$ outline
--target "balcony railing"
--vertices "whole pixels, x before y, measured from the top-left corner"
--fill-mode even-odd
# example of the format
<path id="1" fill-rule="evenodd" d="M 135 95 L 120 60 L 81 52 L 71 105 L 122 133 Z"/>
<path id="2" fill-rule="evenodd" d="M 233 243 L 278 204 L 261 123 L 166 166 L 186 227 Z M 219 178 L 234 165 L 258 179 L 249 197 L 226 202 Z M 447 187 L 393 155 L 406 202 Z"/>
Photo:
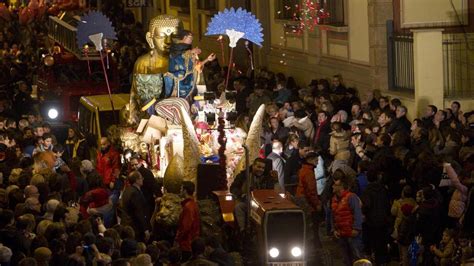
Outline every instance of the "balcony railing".
<path id="1" fill-rule="evenodd" d="M 78 47 L 76 38 L 77 28 L 74 26 L 54 16 L 49 16 L 48 26 L 49 28 L 48 33 L 49 37 L 59 44 L 65 49 L 72 53 L 78 58 L 82 60 L 87 60 L 85 59 L 94 60 L 100 60 L 99 54 L 95 50 L 91 49 L 89 51 L 87 57 L 86 57 L 81 48 Z"/>
<path id="2" fill-rule="evenodd" d="M 444 96 L 450 98 L 460 97 L 463 98 L 467 97 L 471 98 L 474 97 L 474 34 L 443 34 L 443 44 L 442 42 L 443 52 Z M 413 38 L 411 34 L 404 34 L 394 33 L 392 23 L 388 21 L 387 26 L 388 79 L 390 89 L 414 91 L 414 67 Z"/>

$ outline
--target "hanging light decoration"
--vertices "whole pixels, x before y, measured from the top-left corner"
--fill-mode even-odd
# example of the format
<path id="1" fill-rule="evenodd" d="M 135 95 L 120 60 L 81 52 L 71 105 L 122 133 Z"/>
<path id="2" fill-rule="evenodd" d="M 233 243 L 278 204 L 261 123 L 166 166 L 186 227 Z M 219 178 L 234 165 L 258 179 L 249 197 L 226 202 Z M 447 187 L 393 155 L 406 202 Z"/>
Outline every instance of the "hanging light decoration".
<path id="1" fill-rule="evenodd" d="M 313 31 L 316 26 L 320 24 L 322 19 L 328 18 L 331 15 L 323 8 L 322 8 L 319 2 L 308 0 L 304 0 L 302 5 L 295 4 L 296 10 L 294 14 L 293 20 L 298 21 L 298 23 L 293 30 L 295 34 L 296 33 L 300 34 L 305 30 Z"/>

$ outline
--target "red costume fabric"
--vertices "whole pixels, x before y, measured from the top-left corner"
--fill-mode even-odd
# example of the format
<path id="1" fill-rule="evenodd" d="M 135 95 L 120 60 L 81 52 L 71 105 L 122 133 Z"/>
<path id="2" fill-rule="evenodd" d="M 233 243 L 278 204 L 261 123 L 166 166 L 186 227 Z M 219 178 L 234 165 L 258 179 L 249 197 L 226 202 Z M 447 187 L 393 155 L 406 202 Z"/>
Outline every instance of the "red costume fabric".
<path id="1" fill-rule="evenodd" d="M 354 220 L 353 214 L 351 209 L 349 205 L 349 198 L 353 193 L 347 190 L 344 190 L 340 198 L 335 195 L 332 200 L 332 204 L 331 205 L 333 213 L 335 228 L 339 233 L 341 237 L 352 237 L 353 224 Z"/>
<path id="2" fill-rule="evenodd" d="M 105 205 L 109 202 L 109 194 L 107 190 L 103 188 L 97 188 L 89 191 L 81 197 L 80 202 L 80 211 L 84 218 L 88 218 L 89 214 L 87 213 L 87 209 L 90 208 L 97 208 L 101 207 Z"/>
<path id="3" fill-rule="evenodd" d="M 194 199 L 186 199 L 182 201 L 182 211 L 179 219 L 178 228 L 175 239 L 179 246 L 183 251 L 191 252 L 191 242 L 200 235 L 200 221 L 199 208 L 197 204 Z"/>
<path id="4" fill-rule="evenodd" d="M 102 176 L 104 185 L 108 186 L 111 182 L 115 182 L 115 174 L 120 171 L 120 156 L 118 152 L 111 146 L 107 153 L 103 154 L 99 151 L 97 157 L 97 166 L 96 168 L 99 174 Z"/>

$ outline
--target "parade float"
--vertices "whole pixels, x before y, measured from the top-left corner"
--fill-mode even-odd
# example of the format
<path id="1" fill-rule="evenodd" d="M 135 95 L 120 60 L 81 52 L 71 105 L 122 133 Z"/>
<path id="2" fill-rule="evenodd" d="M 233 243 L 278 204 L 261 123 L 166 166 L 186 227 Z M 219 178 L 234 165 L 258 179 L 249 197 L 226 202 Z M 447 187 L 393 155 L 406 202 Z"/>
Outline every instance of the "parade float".
<path id="1" fill-rule="evenodd" d="M 211 164 L 218 165 L 220 169 L 216 175 L 216 188 L 225 190 L 232 181 L 233 176 L 244 169 L 242 157 L 244 153 L 243 145 L 247 143 L 251 150 L 251 160 L 258 155 L 261 128 L 264 112 L 263 106 L 254 118 L 249 134 L 243 130 L 234 126 L 237 116 L 235 108 L 235 93 L 227 92 L 217 98 L 213 92 L 207 92 L 202 73 L 203 62 L 199 61 L 198 54 L 189 54 L 195 51 L 190 47 L 181 54 L 180 58 L 168 57 L 165 42 L 169 41 L 172 34 L 179 34 L 182 30 L 182 24 L 177 18 L 167 15 L 161 15 L 152 19 L 146 37 L 151 50 L 137 59 L 134 69 L 127 123 L 129 127 L 121 133 L 122 144 L 138 153 L 138 147 L 144 146 L 148 147 L 147 163 L 157 176 L 166 178 L 176 172 L 175 168 L 184 169 L 182 176 L 183 180 L 189 180 L 197 184 L 198 168 L 199 164 Z M 259 22 L 251 13 L 241 9 L 226 9 L 215 16 L 210 22 L 206 35 L 228 36 L 231 49 L 228 61 L 232 62 L 232 50 L 241 38 L 260 46 L 263 39 L 262 29 Z M 143 144 L 127 145 L 131 139 L 142 142 Z M 184 93 L 182 87 L 193 87 L 190 91 Z M 166 65 L 172 66 L 166 71 Z M 171 68 L 182 71 L 170 71 Z M 179 40 L 177 45 L 183 45 Z"/>
<path id="2" fill-rule="evenodd" d="M 159 15 L 151 20 L 146 38 L 150 48 L 149 52 L 139 57 L 135 62 L 129 103 L 120 111 L 119 126 L 110 128 L 107 135 L 121 144 L 123 150 L 138 153 L 157 178 L 163 178 L 164 193 L 159 208 L 152 219 L 152 223 L 157 230 L 156 234 L 162 234 L 176 226 L 180 211 L 180 191 L 182 181 L 191 181 L 196 184 L 204 231 L 210 234 L 219 234 L 220 229 L 216 226 L 222 218 L 219 208 L 213 201 L 207 200 L 215 190 L 227 191 L 235 175 L 244 170 L 248 161 L 252 161 L 259 155 L 262 126 L 266 106 L 261 105 L 252 121 L 248 132 L 236 127 L 235 92 L 225 92 L 220 97 L 206 90 L 202 73 L 203 62 L 199 61 L 198 54 L 192 54 L 195 50 L 191 47 L 182 50 L 181 55 L 169 56 L 169 41 L 173 41 L 171 49 L 177 38 L 170 38 L 174 33 L 179 35 L 182 30 L 182 23 L 175 17 L 167 15 Z M 207 35 L 228 36 L 231 51 L 238 41 L 244 39 L 260 46 L 262 41 L 262 29 L 257 19 L 250 13 L 242 9 L 231 9 L 218 13 L 209 24 Z M 89 13 L 80 18 L 84 25 L 78 28 L 78 47 L 87 46 L 96 49 L 103 63 L 104 59 L 101 45 L 108 36 L 115 37 L 110 24 L 99 13 Z M 98 125 L 107 124 L 91 120 L 100 119 L 100 115 L 90 116 L 91 121 L 85 121 L 83 125 L 96 125 L 96 131 L 102 132 Z M 119 113 L 114 107 L 115 97 L 110 93 L 109 97 L 112 113 Z M 248 160 L 244 159 L 244 146 L 248 149 Z M 96 113 L 100 114 L 100 106 L 96 106 Z M 171 65 L 178 72 L 167 69 Z M 79 122 L 86 117 L 79 114 Z M 179 48 L 186 44 L 178 41 Z M 96 21 L 103 21 L 102 25 L 96 25 Z M 231 52 L 228 63 L 233 61 Z M 107 74 L 104 68 L 105 78 Z"/>

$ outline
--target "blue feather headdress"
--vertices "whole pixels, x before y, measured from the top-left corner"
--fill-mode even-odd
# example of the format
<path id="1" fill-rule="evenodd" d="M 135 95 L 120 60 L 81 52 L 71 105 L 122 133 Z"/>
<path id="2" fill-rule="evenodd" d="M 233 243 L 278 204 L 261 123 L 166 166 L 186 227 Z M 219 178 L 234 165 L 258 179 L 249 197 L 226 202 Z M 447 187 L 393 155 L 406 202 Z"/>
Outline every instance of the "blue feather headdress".
<path id="1" fill-rule="evenodd" d="M 209 23 L 206 34 L 204 35 L 221 35 L 223 34 L 228 36 L 230 40 L 229 47 L 234 47 L 239 39 L 243 38 L 259 46 L 262 46 L 263 36 L 261 24 L 257 18 L 251 12 L 247 12 L 245 9 L 239 8 L 236 10 L 233 8 L 229 9 L 225 9 L 214 16 Z"/>
<path id="2" fill-rule="evenodd" d="M 81 21 L 78 25 L 77 30 L 77 41 L 78 47 L 82 47 L 92 41 L 94 44 L 97 51 L 102 51 L 102 38 L 115 40 L 117 39 L 116 34 L 111 22 L 105 15 L 100 12 L 96 11 L 91 11 L 81 17 Z"/>

